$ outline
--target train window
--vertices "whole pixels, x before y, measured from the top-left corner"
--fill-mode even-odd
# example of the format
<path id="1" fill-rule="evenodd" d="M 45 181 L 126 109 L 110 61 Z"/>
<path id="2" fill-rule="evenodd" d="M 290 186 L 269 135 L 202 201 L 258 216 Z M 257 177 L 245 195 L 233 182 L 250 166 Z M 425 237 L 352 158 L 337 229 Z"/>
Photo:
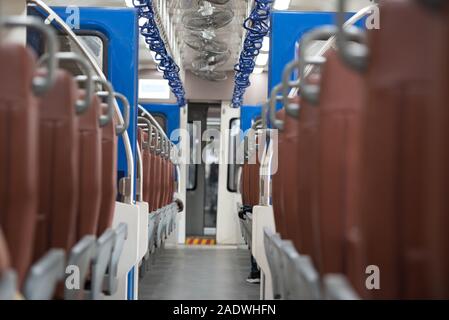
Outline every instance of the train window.
<path id="1" fill-rule="evenodd" d="M 76 32 L 78 39 L 84 44 L 87 49 L 89 53 L 95 60 L 97 64 L 103 71 L 107 69 L 107 39 L 102 33 L 95 31 L 85 31 L 81 30 Z M 68 52 L 75 52 L 80 53 L 80 52 L 76 44 L 67 36 L 63 34 L 59 34 L 58 37 L 60 45 L 61 51 Z M 64 62 L 69 69 L 78 73 L 80 73 L 74 62 Z"/>
<path id="2" fill-rule="evenodd" d="M 187 180 L 187 190 L 191 191 L 196 189 L 197 181 L 197 163 L 196 165 L 198 143 L 199 145 L 202 142 L 198 140 L 198 135 L 196 134 L 200 129 L 196 122 L 188 122 L 188 126 L 190 141 L 190 156 L 187 175 L 188 175 Z"/>
<path id="3" fill-rule="evenodd" d="M 228 191 L 233 192 L 238 192 L 238 171 L 239 173 L 238 167 L 241 160 L 238 156 L 238 149 L 240 144 L 241 138 L 242 140 L 240 129 L 240 119 L 234 119 L 230 121 L 229 140 L 229 157 L 227 185 Z"/>

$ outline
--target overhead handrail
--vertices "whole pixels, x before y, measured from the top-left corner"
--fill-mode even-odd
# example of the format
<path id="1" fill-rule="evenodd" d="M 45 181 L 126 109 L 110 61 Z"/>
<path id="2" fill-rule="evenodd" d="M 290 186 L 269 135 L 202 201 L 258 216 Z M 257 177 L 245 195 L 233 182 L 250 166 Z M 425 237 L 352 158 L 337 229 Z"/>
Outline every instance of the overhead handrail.
<path id="1" fill-rule="evenodd" d="M 33 3 L 45 12 L 51 20 L 50 22 L 56 22 L 74 43 L 79 48 L 80 52 L 87 60 L 97 75 L 97 76 L 106 81 L 107 81 L 107 78 L 93 56 L 73 31 L 61 17 L 42 0 L 27 0 L 27 3 Z M 127 182 L 126 183 L 129 187 L 125 188 L 128 194 L 125 197 L 127 204 L 132 202 L 131 196 L 134 192 L 134 159 L 130 140 L 127 130 L 121 136 L 124 144 L 126 155 L 127 166 L 128 170 L 126 178 Z M 123 123 L 124 121 L 120 108 L 116 100 L 113 99 L 116 114 L 119 122 Z"/>
<path id="2" fill-rule="evenodd" d="M 84 98 L 76 101 L 76 108 L 77 114 L 82 114 L 87 111 L 91 104 L 94 89 L 92 73 L 87 61 L 84 58 L 77 54 L 72 52 L 59 52 L 55 54 L 57 61 L 71 61 L 75 62 L 81 66 L 83 70 L 86 80 L 85 94 Z M 50 57 L 47 53 L 40 58 L 38 64 L 46 62 Z"/>
<path id="3" fill-rule="evenodd" d="M 33 91 L 35 95 L 41 95 L 47 92 L 54 84 L 56 80 L 56 70 L 58 66 L 56 54 L 59 49 L 56 34 L 54 31 L 37 18 L 26 16 L 16 16 L 12 17 L 8 17 L 0 18 L 0 27 L 4 28 L 25 27 L 34 29 L 40 32 L 44 38 L 47 44 L 47 51 L 49 57 L 46 62 L 47 68 L 47 73 L 43 76 L 35 76 L 32 83 Z"/>

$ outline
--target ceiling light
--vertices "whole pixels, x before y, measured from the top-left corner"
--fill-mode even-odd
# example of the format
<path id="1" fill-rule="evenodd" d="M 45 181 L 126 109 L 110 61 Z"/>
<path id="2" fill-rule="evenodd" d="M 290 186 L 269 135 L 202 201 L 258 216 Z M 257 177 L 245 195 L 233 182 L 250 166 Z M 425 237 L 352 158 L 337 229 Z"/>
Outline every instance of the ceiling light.
<path id="1" fill-rule="evenodd" d="M 291 0 L 276 0 L 273 6 L 274 9 L 279 10 L 287 10 L 289 8 Z"/>

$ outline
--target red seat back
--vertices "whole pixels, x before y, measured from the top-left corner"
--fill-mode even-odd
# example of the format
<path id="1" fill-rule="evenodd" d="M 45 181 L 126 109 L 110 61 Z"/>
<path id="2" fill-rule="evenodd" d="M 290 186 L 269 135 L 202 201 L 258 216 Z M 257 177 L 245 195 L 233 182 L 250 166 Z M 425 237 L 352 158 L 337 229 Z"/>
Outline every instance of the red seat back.
<path id="1" fill-rule="evenodd" d="M 115 121 L 112 121 L 101 129 L 102 142 L 101 146 L 102 162 L 101 160 L 102 168 L 102 177 L 101 200 L 100 212 L 97 235 L 101 236 L 107 229 L 112 227 L 113 220 L 117 195 L 117 159 L 118 141 L 116 133 L 116 125 Z"/>
<path id="2" fill-rule="evenodd" d="M 367 72 L 365 76 L 367 91 L 367 104 L 363 119 L 361 167 L 361 184 L 360 207 L 364 238 L 366 245 L 366 265 L 376 265 L 381 269 L 382 288 L 364 293 L 368 297 L 385 299 L 396 298 L 420 298 L 441 297 L 448 292 L 447 269 L 442 273 L 441 265 L 433 265 L 431 261 L 447 264 L 448 251 L 443 252 L 440 248 L 447 247 L 447 233 L 436 225 L 445 221 L 447 230 L 447 188 L 447 162 L 442 166 L 438 156 L 447 151 L 447 117 L 447 87 L 441 88 L 443 77 L 447 83 L 448 61 L 448 24 L 447 3 L 444 11 L 434 11 L 417 1 L 384 1 L 382 7 L 382 29 L 369 32 L 370 56 Z M 438 96 L 444 101 L 445 107 L 437 103 Z M 397 23 L 398 21 L 414 21 L 410 24 Z M 444 130 L 441 121 L 446 121 Z M 435 284 L 445 279 L 444 284 Z"/>
<path id="3" fill-rule="evenodd" d="M 327 61 L 322 70 L 321 91 L 319 109 L 320 114 L 319 139 L 319 220 L 321 264 L 320 268 L 321 274 L 332 273 L 349 274 L 354 285 L 360 286 L 360 279 L 366 278 L 365 273 L 353 274 L 352 270 L 348 270 L 348 259 L 356 259 L 360 254 L 360 238 L 356 236 L 360 231 L 358 227 L 354 194 L 358 191 L 357 182 L 359 159 L 360 122 L 363 102 L 363 83 L 361 75 L 345 66 L 335 51 L 327 53 Z"/>
<path id="4" fill-rule="evenodd" d="M 79 91 L 73 77 L 67 72 L 63 70 L 58 70 L 55 84 L 39 101 L 40 116 L 39 131 L 39 147 L 40 153 L 39 162 L 39 216 L 34 244 L 34 261 L 40 260 L 51 248 L 62 248 L 69 252 L 75 242 L 76 234 L 76 222 L 78 211 L 79 168 L 77 163 L 79 155 L 78 142 L 78 119 L 75 106 Z"/>
<path id="5" fill-rule="evenodd" d="M 298 221 L 296 233 L 299 233 L 298 245 L 297 250 L 302 254 L 309 255 L 316 266 L 319 265 L 319 249 L 318 218 L 318 183 L 317 179 L 318 169 L 318 141 L 319 109 L 305 101 L 301 101 L 299 116 L 298 133 L 297 140 L 292 137 L 292 146 L 296 145 L 297 156 L 295 169 L 296 177 L 295 181 L 298 192 L 296 197 L 292 201 L 291 207 L 297 206 L 298 210 L 296 211 Z M 289 194 L 284 192 L 284 201 Z M 320 81 L 314 78 L 309 81 L 318 82 Z M 289 214 L 295 214 L 294 212 Z"/>
<path id="6" fill-rule="evenodd" d="M 5 238 L 9 248 L 14 248 L 10 251 L 12 267 L 18 272 L 19 282 L 22 283 L 32 259 L 33 243 L 38 207 L 38 172 L 37 161 L 39 157 L 38 148 L 38 123 L 39 117 L 37 105 L 32 93 L 31 86 L 35 65 L 35 60 L 30 51 L 20 45 L 10 44 L 0 44 L 0 148 L 1 152 L 0 161 L 0 224 L 3 229 Z"/>
<path id="7" fill-rule="evenodd" d="M 300 185 L 297 179 L 299 174 L 298 157 L 299 153 L 298 149 L 299 143 L 299 121 L 303 121 L 302 118 L 299 120 L 288 115 L 284 115 L 284 128 L 280 132 L 282 143 L 280 156 L 281 160 L 279 170 L 281 170 L 282 188 L 281 201 L 284 211 L 284 218 L 285 228 L 283 238 L 292 241 L 297 249 L 303 248 L 301 234 L 298 229 L 301 223 L 300 219 L 299 202 L 297 196 L 291 196 L 298 194 Z M 300 104 L 299 96 L 292 103 Z"/>
<path id="8" fill-rule="evenodd" d="M 95 235 L 97 234 L 101 203 L 102 173 L 102 153 L 101 144 L 102 134 L 99 124 L 99 119 L 102 109 L 106 107 L 100 103 L 99 99 L 95 98 L 92 104 L 85 114 L 80 116 L 79 137 L 80 150 L 78 163 L 80 172 L 78 217 L 77 230 L 77 239 L 79 240 L 86 235 Z"/>

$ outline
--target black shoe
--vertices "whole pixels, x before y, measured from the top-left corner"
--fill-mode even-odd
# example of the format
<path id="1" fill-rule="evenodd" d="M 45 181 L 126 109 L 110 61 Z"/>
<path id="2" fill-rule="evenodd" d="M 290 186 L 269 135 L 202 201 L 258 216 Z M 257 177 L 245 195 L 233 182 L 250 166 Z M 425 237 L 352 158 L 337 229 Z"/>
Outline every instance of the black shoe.
<path id="1" fill-rule="evenodd" d="M 260 282 L 260 272 L 256 272 L 258 273 L 250 273 L 249 277 L 245 280 L 249 283 L 254 284 L 259 284 Z"/>

